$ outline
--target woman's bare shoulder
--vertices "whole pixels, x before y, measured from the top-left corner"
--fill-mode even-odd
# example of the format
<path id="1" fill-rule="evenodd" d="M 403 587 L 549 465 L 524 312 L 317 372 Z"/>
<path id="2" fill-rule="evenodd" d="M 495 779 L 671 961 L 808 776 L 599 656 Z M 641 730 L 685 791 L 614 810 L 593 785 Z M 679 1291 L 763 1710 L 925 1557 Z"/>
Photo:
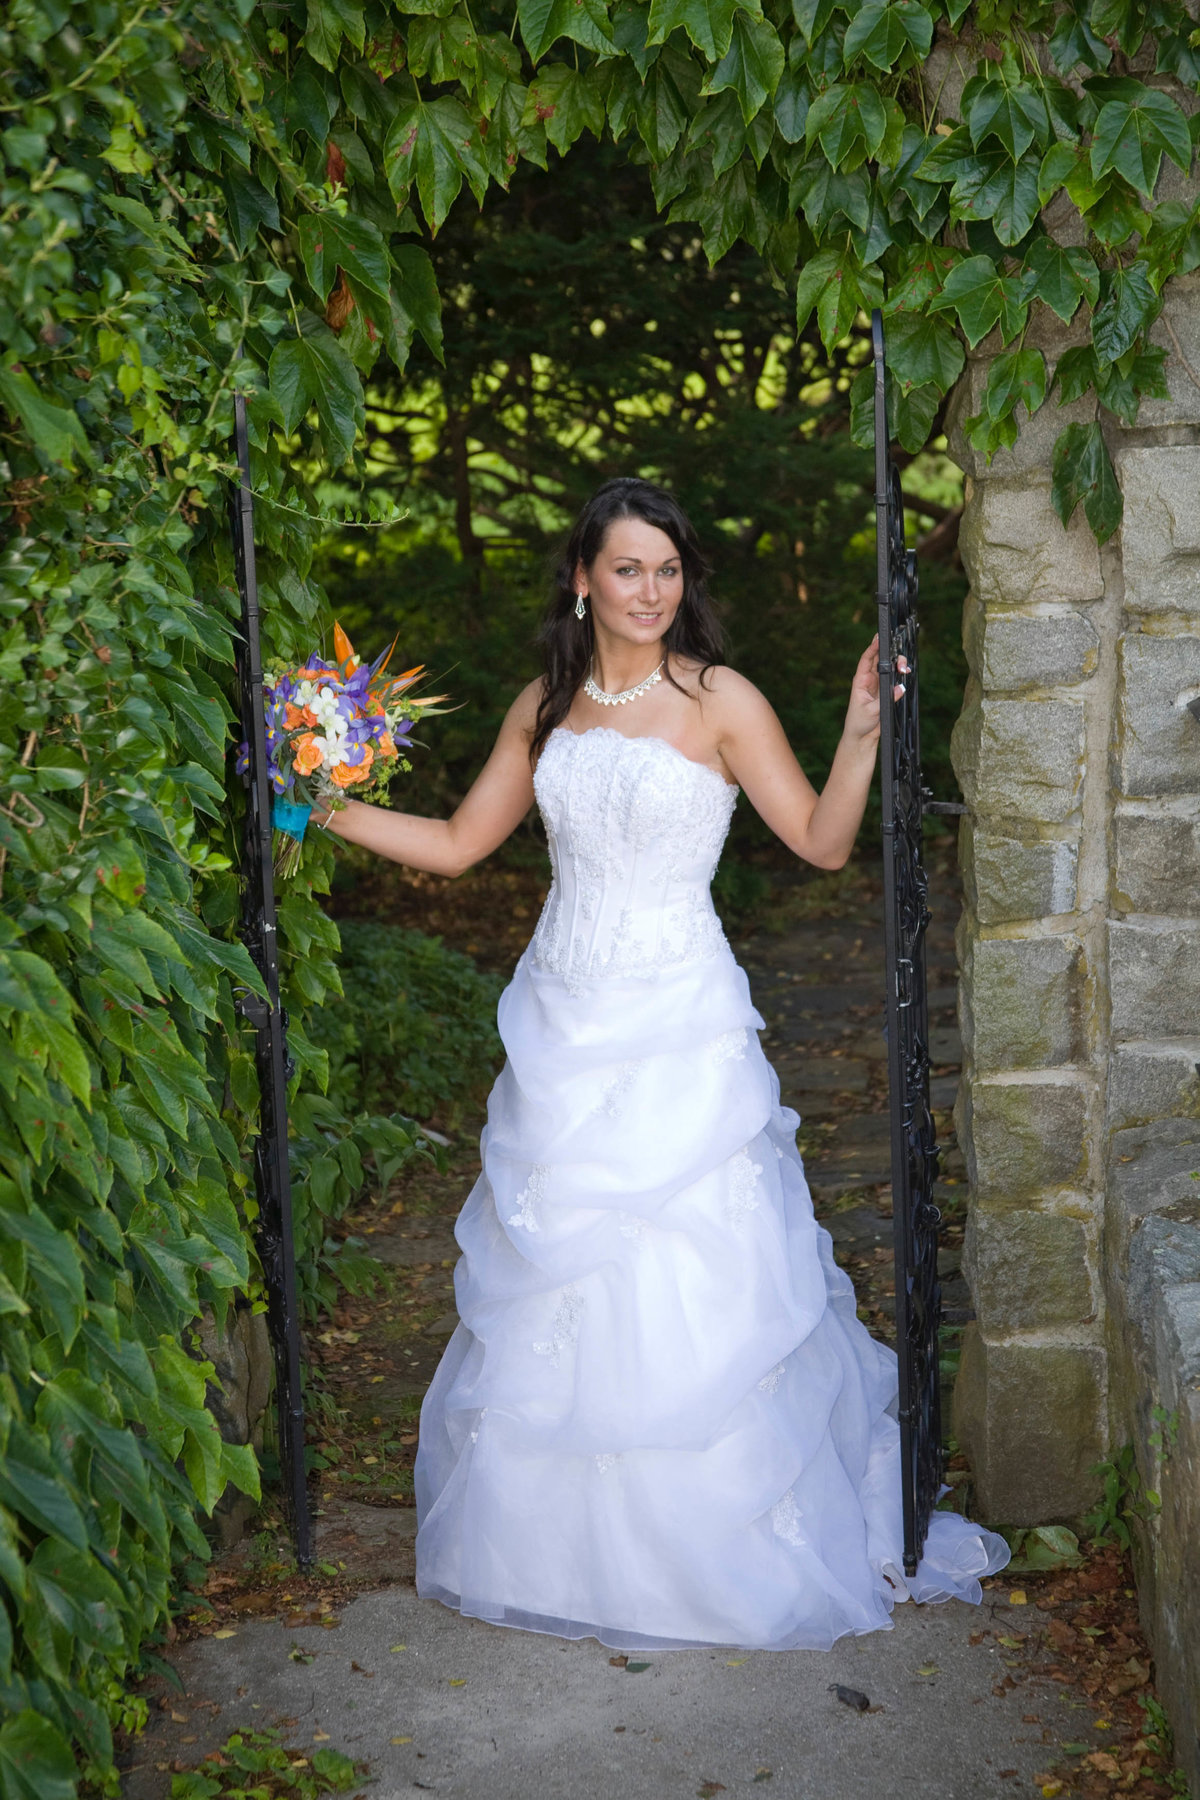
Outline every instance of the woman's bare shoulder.
<path id="1" fill-rule="evenodd" d="M 545 677 L 539 677 L 526 685 L 518 694 L 509 707 L 504 724 L 504 733 L 519 733 L 528 741 L 532 739 L 536 724 L 538 710 L 545 691 Z"/>
<path id="2" fill-rule="evenodd" d="M 733 668 L 722 664 L 703 669 L 700 663 L 689 664 L 680 658 L 678 666 L 681 680 L 700 702 L 705 713 L 719 729 L 734 726 L 740 720 L 749 720 L 771 710 L 766 698 L 755 685 Z"/>

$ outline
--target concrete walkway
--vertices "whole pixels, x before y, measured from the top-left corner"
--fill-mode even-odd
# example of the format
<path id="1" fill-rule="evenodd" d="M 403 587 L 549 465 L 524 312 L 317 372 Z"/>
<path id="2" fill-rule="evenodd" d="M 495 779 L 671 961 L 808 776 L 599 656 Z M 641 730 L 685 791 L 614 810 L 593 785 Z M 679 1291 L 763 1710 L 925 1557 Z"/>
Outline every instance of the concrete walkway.
<path id="1" fill-rule="evenodd" d="M 192 1765 L 239 1728 L 284 1724 L 288 1743 L 305 1755 L 326 1742 L 370 1766 L 370 1800 L 433 1794 L 475 1800 L 707 1800 L 757 1789 L 780 1800 L 985 1800 L 1029 1793 L 1032 1779 L 1062 1757 L 1061 1743 L 1092 1739 L 1090 1708 L 1070 1689 L 1030 1675 L 999 1639 L 1014 1632 L 1036 1636 L 1036 1608 L 1009 1605 L 1003 1576 L 978 1609 L 956 1602 L 934 1608 L 898 1607 L 893 1631 L 840 1642 L 831 1652 L 686 1651 L 617 1663 L 594 1641 L 570 1643 L 462 1619 L 402 1586 L 348 1604 L 336 1629 L 245 1623 L 232 1638 L 198 1640 L 173 1657 L 188 1693 L 154 1716 L 124 1787 L 125 1800 L 166 1800 L 174 1758 Z M 869 1711 L 852 1710 L 831 1691 L 838 1682 L 869 1697 Z"/>

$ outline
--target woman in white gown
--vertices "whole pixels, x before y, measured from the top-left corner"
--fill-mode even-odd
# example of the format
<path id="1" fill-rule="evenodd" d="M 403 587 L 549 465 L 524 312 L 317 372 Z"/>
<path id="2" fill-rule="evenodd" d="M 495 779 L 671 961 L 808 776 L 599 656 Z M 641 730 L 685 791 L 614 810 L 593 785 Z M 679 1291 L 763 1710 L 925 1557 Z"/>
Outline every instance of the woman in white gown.
<path id="1" fill-rule="evenodd" d="M 490 1098 L 480 1177 L 458 1221 L 457 1303 L 460 1319 L 423 1405 L 416 1475 L 418 1592 L 485 1620 L 638 1650 L 709 1646 L 828 1648 L 840 1635 L 887 1628 L 895 1600 L 980 1599 L 980 1579 L 1008 1561 L 1004 1540 L 951 1513 L 935 1513 L 917 1576 L 903 1578 L 895 1356 L 858 1322 L 853 1291 L 814 1215 L 789 1112 L 756 1035 L 763 1025 L 713 909 L 708 890 L 740 790 L 791 850 L 822 868 L 845 863 L 864 814 L 879 734 L 877 646 L 867 649 L 854 675 L 844 732 L 821 796 L 807 782 L 766 699 L 722 663 L 695 534 L 675 501 L 647 482 L 609 482 L 586 507 L 569 542 L 543 634 L 548 672 L 516 699 L 482 775 L 448 822 L 351 805 L 328 820 L 338 834 L 413 867 L 454 875 L 495 849 L 538 801 L 555 875 L 544 911 L 498 1010 L 507 1059 Z"/>

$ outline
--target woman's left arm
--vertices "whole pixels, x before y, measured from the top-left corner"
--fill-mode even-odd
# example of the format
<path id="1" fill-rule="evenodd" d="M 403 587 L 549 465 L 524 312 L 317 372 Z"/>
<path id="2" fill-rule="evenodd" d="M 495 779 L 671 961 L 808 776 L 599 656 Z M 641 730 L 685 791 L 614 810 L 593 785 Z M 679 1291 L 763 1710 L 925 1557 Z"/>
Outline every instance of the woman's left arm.
<path id="1" fill-rule="evenodd" d="M 876 638 L 862 655 L 855 672 L 843 731 L 826 784 L 819 795 L 802 771 L 773 708 L 751 684 L 725 670 L 713 699 L 722 759 L 764 822 L 798 855 L 820 868 L 839 869 L 848 861 L 863 817 L 872 779 L 880 731 L 878 642 Z"/>

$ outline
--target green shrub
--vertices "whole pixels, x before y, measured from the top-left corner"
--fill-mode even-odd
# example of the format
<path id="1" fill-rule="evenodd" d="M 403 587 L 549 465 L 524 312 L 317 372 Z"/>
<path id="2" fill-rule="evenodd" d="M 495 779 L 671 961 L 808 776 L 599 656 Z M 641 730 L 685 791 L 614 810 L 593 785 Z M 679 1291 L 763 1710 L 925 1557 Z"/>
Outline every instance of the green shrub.
<path id="1" fill-rule="evenodd" d="M 330 1098 L 345 1108 L 367 1108 L 374 1112 L 400 1111 L 420 1119 L 457 1123 L 466 1108 L 481 1101 L 503 1055 L 496 1023 L 496 1005 L 504 983 L 500 977 L 479 972 L 468 957 L 445 947 L 439 939 L 406 929 L 373 922 L 345 921 L 340 925 L 342 998 L 313 1012 L 309 1029 L 330 1055 Z"/>

